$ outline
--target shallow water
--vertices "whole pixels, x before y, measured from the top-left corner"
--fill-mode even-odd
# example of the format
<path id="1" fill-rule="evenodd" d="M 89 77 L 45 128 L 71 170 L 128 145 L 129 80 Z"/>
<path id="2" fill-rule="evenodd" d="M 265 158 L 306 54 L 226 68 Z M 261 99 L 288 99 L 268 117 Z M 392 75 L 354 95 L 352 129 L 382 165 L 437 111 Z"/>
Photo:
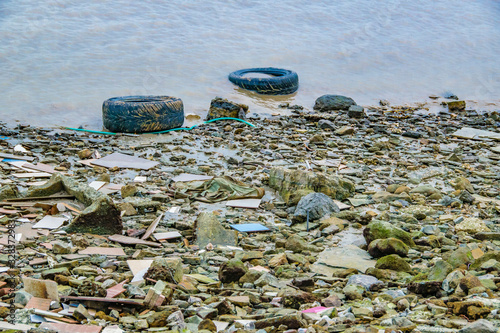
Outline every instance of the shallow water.
<path id="1" fill-rule="evenodd" d="M 184 102 L 186 113 L 205 114 L 212 97 L 219 96 L 248 104 L 252 112 L 276 113 L 278 103 L 287 102 L 312 108 L 315 99 L 324 93 L 343 94 L 353 97 L 359 104 L 375 104 L 381 98 L 396 103 L 429 101 L 426 96 L 450 91 L 462 98 L 494 103 L 486 107 L 499 109 L 500 69 L 498 58 L 500 51 L 500 3 L 494 0 L 376 1 L 363 0 L 319 1 L 285 0 L 280 2 L 258 1 L 208 1 L 154 0 L 135 2 L 126 1 L 76 0 L 2 0 L 0 5 L 0 112 L 3 121 L 19 120 L 24 123 L 47 126 L 55 125 L 80 126 L 96 129 L 102 128 L 101 105 L 105 99 L 116 96 L 142 94 L 153 95 L 160 94 L 180 97 Z M 227 75 L 236 69 L 269 66 L 293 69 L 299 74 L 300 88 L 296 94 L 284 97 L 266 97 L 240 90 L 227 80 Z"/>

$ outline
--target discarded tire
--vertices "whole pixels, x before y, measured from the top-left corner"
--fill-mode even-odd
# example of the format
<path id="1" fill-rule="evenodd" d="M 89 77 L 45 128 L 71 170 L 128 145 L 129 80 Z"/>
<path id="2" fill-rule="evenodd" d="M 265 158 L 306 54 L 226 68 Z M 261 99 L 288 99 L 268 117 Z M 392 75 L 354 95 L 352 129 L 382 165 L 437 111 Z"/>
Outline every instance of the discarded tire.
<path id="1" fill-rule="evenodd" d="M 182 100 L 176 97 L 162 96 L 127 96 L 111 98 L 105 101 L 102 108 L 103 114 L 103 122 L 105 127 L 112 132 L 117 132 L 138 133 L 159 131 L 182 127 L 184 120 L 184 112 Z"/>
<path id="2" fill-rule="evenodd" d="M 249 69 L 243 69 L 231 73 L 228 78 L 231 82 L 242 88 L 256 92 L 260 94 L 275 95 L 282 95 L 291 94 L 297 91 L 299 85 L 298 80 L 298 76 L 296 72 L 290 70 L 274 68 L 253 68 Z M 249 73 L 258 73 L 271 75 L 274 77 L 264 78 L 260 78 L 244 77 L 244 75 Z"/>

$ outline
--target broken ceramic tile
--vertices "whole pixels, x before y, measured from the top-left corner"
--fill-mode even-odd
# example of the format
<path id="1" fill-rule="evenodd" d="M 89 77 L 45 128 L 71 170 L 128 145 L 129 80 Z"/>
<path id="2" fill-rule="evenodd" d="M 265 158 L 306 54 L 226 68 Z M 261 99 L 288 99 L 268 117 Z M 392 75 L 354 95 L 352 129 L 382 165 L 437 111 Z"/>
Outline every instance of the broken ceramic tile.
<path id="1" fill-rule="evenodd" d="M 257 232 L 270 231 L 270 229 L 260 224 L 256 223 L 250 223 L 248 224 L 242 224 L 230 225 L 231 227 L 232 228 L 240 232 Z"/>
<path id="2" fill-rule="evenodd" d="M 39 221 L 39 222 L 32 226 L 33 229 L 56 229 L 62 226 L 67 219 L 68 218 L 49 216 L 51 215 L 47 215 Z"/>
<path id="3" fill-rule="evenodd" d="M 133 156 L 115 152 L 100 159 L 96 160 L 92 162 L 93 165 L 102 166 L 102 167 L 111 168 L 115 167 L 122 168 L 138 169 L 147 170 L 152 168 L 159 164 L 159 162 L 151 161 L 146 159 L 140 158 Z"/>
<path id="4" fill-rule="evenodd" d="M 193 174 L 183 173 L 179 175 L 172 178 L 172 181 L 175 182 L 181 182 L 198 181 L 209 180 L 213 178 L 213 176 L 199 175 Z"/>
<path id="5" fill-rule="evenodd" d="M 240 208 L 251 208 L 255 209 L 259 208 L 260 202 L 261 204 L 261 199 L 240 199 L 238 200 L 230 200 L 226 202 L 226 206 Z"/>
<path id="6" fill-rule="evenodd" d="M 94 254 L 110 256 L 122 256 L 126 255 L 122 248 L 104 247 L 86 247 L 88 248 L 79 251 L 78 253 L 81 254 L 90 254 L 90 255 Z"/>

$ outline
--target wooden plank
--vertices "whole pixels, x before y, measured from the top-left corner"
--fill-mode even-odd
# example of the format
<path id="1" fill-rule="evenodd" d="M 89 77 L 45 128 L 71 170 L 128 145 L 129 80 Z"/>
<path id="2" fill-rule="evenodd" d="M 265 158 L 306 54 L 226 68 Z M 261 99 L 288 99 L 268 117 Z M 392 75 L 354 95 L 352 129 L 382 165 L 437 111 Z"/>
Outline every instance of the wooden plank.
<path id="1" fill-rule="evenodd" d="M 145 240 L 151 236 L 151 235 L 155 230 L 158 224 L 162 218 L 164 214 L 165 213 L 161 213 L 159 217 L 153 221 L 147 229 L 145 233 L 142 237 L 142 238 L 140 239 Z"/>
<path id="2" fill-rule="evenodd" d="M 75 296 L 61 296 L 62 301 L 63 300 L 88 301 L 100 302 L 109 303 L 116 303 L 134 305 L 142 306 L 143 304 L 143 300 L 122 299 L 101 297 L 95 297 Z"/>
<path id="3" fill-rule="evenodd" d="M 28 161 L 32 161 L 36 158 L 29 156 L 24 156 L 16 155 L 5 153 L 0 153 L 0 158 L 10 159 L 23 160 Z"/>
<path id="4" fill-rule="evenodd" d="M 149 241 L 147 241 L 137 238 L 131 237 L 115 234 L 116 235 L 109 236 L 108 239 L 122 244 L 133 245 L 138 244 L 142 244 L 155 247 L 162 247 L 162 245 L 158 243 Z"/>
<path id="5" fill-rule="evenodd" d="M 17 178 L 50 178 L 51 176 L 51 174 L 50 173 L 42 172 L 32 172 L 30 173 L 12 173 L 11 175 Z"/>

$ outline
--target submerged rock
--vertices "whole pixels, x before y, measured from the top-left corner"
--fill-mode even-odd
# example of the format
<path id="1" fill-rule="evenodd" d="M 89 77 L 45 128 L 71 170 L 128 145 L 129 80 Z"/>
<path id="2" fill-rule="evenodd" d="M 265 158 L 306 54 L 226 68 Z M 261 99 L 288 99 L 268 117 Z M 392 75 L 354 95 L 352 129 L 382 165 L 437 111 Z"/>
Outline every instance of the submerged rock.
<path id="1" fill-rule="evenodd" d="M 219 97 L 217 97 L 211 101 L 210 107 L 207 116 L 206 120 L 209 120 L 219 118 L 227 117 L 245 119 L 248 111 L 248 106 L 243 104 L 236 103 Z"/>
<path id="2" fill-rule="evenodd" d="M 317 98 L 315 102 L 314 109 L 321 112 L 335 111 L 344 110 L 348 110 L 351 105 L 356 105 L 355 101 L 349 97 L 338 95 L 324 95 L 318 98 Z"/>

